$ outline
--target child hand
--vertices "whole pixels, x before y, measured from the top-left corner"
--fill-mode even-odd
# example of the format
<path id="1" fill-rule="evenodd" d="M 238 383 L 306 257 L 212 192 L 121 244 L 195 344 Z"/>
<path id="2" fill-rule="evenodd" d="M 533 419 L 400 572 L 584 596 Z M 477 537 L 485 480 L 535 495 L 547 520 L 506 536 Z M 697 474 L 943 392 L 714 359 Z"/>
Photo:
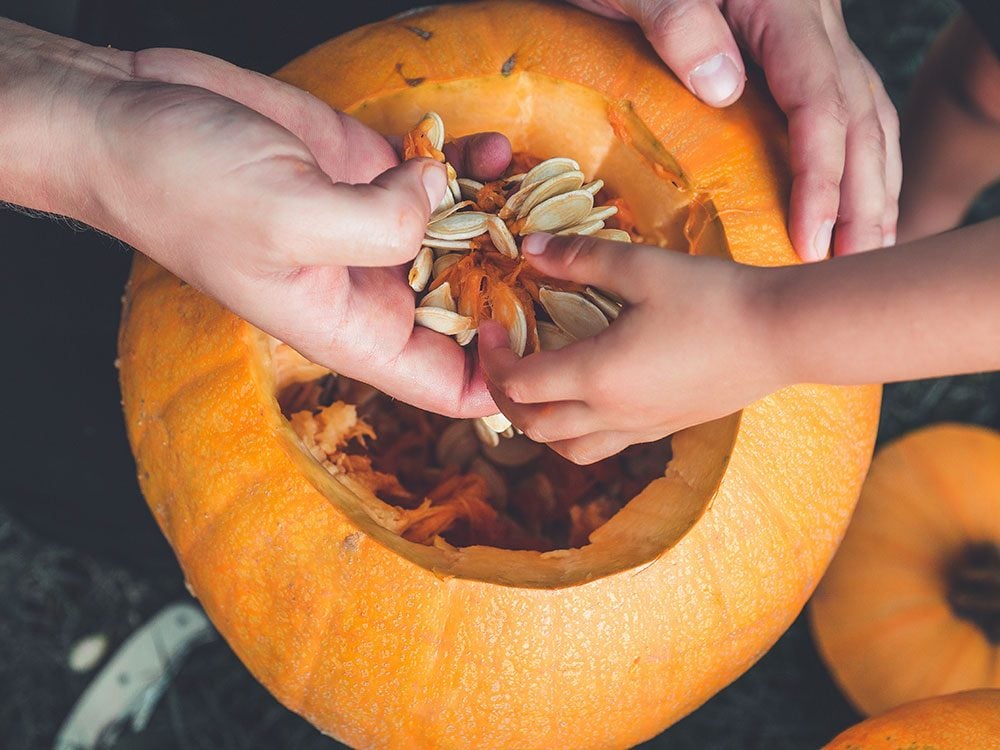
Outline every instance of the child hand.
<path id="1" fill-rule="evenodd" d="M 556 452 L 577 463 L 591 463 L 613 454 L 634 443 L 652 441 L 689 426 L 726 415 L 787 384 L 777 358 L 772 356 L 766 323 L 769 303 L 765 289 L 766 271 L 718 259 L 690 256 L 651 246 L 625 244 L 581 236 L 566 237 L 535 234 L 525 239 L 523 251 L 533 266 L 548 276 L 602 288 L 623 297 L 625 308 L 609 328 L 595 337 L 579 340 L 558 351 L 543 351 L 520 359 L 509 349 L 506 332 L 495 323 L 480 326 L 479 354 L 489 389 L 502 412 L 531 439 L 549 444 Z"/>

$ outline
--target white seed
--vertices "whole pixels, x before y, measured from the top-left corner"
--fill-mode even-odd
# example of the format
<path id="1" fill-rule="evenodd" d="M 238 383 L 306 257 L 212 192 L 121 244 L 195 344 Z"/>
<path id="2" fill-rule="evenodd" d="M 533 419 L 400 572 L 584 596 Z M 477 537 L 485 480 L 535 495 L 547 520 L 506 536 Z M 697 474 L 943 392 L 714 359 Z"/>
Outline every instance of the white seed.
<path id="1" fill-rule="evenodd" d="M 480 450 L 480 445 L 476 438 L 471 422 L 467 420 L 458 420 L 446 427 L 439 438 L 435 448 L 435 455 L 439 464 L 447 466 L 457 466 L 463 469 L 476 457 Z"/>
<path id="2" fill-rule="evenodd" d="M 593 196 L 581 189 L 549 198 L 535 207 L 528 215 L 520 233 L 524 235 L 541 231 L 556 231 L 577 225 L 588 216 L 593 206 Z"/>
<path id="3" fill-rule="evenodd" d="M 519 189 L 508 197 L 503 206 L 499 209 L 498 214 L 500 218 L 505 219 L 516 215 L 527 198 L 532 192 L 533 186 L 529 185 L 522 185 Z"/>
<path id="4" fill-rule="evenodd" d="M 428 237 L 445 240 L 468 240 L 487 232 L 487 214 L 476 211 L 468 212 L 457 212 L 428 224 L 426 231 Z"/>
<path id="5" fill-rule="evenodd" d="M 621 242 L 631 243 L 631 236 L 627 231 L 619 229 L 607 228 L 596 231 L 593 236 L 603 239 Z"/>
<path id="6" fill-rule="evenodd" d="M 594 234 L 604 228 L 605 224 L 602 220 L 593 221 L 588 219 L 582 223 L 566 228 L 556 233 L 559 235 L 579 235 L 584 236 Z"/>
<path id="7" fill-rule="evenodd" d="M 434 307 L 448 310 L 452 312 L 456 312 L 456 303 L 452 296 L 449 282 L 445 282 L 426 294 L 420 302 L 420 307 Z"/>
<path id="8" fill-rule="evenodd" d="M 466 346 L 473 341 L 478 331 L 477 327 L 469 330 L 458 333 L 455 337 L 456 342 L 461 346 Z"/>
<path id="9" fill-rule="evenodd" d="M 435 112 L 432 111 L 425 114 L 418 127 L 423 125 L 425 121 L 430 120 L 431 126 L 427 132 L 427 136 L 433 148 L 439 151 L 443 148 L 445 137 L 445 128 L 442 118 Z"/>
<path id="10" fill-rule="evenodd" d="M 527 343 L 527 322 L 523 307 L 513 292 L 505 284 L 496 288 L 493 299 L 493 318 L 507 330 L 511 350 L 518 356 L 523 356 Z"/>
<path id="11" fill-rule="evenodd" d="M 107 636 L 99 633 L 87 636 L 76 642 L 72 647 L 68 656 L 67 663 L 72 672 L 82 673 L 87 672 L 96 667 L 107 651 L 109 643 Z"/>
<path id="12" fill-rule="evenodd" d="M 454 198 L 450 190 L 446 190 L 444 195 L 441 201 L 435 209 L 434 214 L 441 213 L 454 206 L 455 202 Z"/>
<path id="13" fill-rule="evenodd" d="M 430 223 L 436 222 L 449 216 L 459 210 L 474 205 L 473 200 L 463 200 L 438 213 L 433 214 L 430 219 Z"/>
<path id="14" fill-rule="evenodd" d="M 471 329 L 474 324 L 473 319 L 445 309 L 434 307 L 416 307 L 415 312 L 415 324 L 428 328 L 434 331 L 448 335 L 453 335 Z"/>
<path id="15" fill-rule="evenodd" d="M 548 198 L 581 189 L 584 179 L 583 173 L 577 170 L 560 173 L 549 179 L 531 186 L 531 191 L 518 210 L 518 217 L 521 218 L 525 216 L 536 206 Z"/>
<path id="16" fill-rule="evenodd" d="M 457 178 L 449 179 L 448 186 L 450 191 L 452 195 L 456 202 L 462 200 L 462 192 L 459 184 Z"/>
<path id="17" fill-rule="evenodd" d="M 600 206 L 593 209 L 588 217 L 589 221 L 605 220 L 618 213 L 618 206 Z"/>
<path id="18" fill-rule="evenodd" d="M 562 157 L 557 157 L 543 161 L 528 171 L 522 181 L 522 185 L 530 185 L 544 181 L 562 172 L 577 171 L 580 169 L 579 164 L 573 159 Z"/>
<path id="19" fill-rule="evenodd" d="M 473 420 L 473 425 L 474 431 L 480 442 L 487 446 L 496 447 L 500 442 L 500 437 L 497 432 L 489 428 L 481 418 Z"/>
<path id="20" fill-rule="evenodd" d="M 487 228 L 491 239 L 494 245 L 500 253 L 509 258 L 513 259 L 518 257 L 519 253 L 518 247 L 514 238 L 506 224 L 499 216 L 490 214 L 487 219 Z"/>
<path id="21" fill-rule="evenodd" d="M 622 305 L 613 300 L 597 289 L 587 286 L 584 292 L 588 299 L 593 302 L 610 321 L 616 320 L 622 309 Z"/>
<path id="22" fill-rule="evenodd" d="M 557 326 L 575 339 L 581 339 L 598 334 L 609 326 L 608 320 L 598 307 L 581 295 L 573 292 L 564 292 L 543 287 L 538 295 L 541 304 Z"/>
<path id="23" fill-rule="evenodd" d="M 504 179 L 503 181 L 506 186 L 522 183 L 525 178 L 527 173 L 517 173 L 519 174 L 512 175 Z"/>
<path id="24" fill-rule="evenodd" d="M 433 237 L 425 237 L 422 244 L 435 249 L 454 250 L 471 250 L 473 243 L 469 240 L 457 240 L 441 239 Z"/>
<path id="25" fill-rule="evenodd" d="M 436 278 L 453 265 L 464 257 L 461 253 L 448 253 L 437 258 L 434 262 L 432 269 L 432 278 Z"/>
<path id="26" fill-rule="evenodd" d="M 546 321 L 539 321 L 537 324 L 537 329 L 540 348 L 544 351 L 553 351 L 558 350 L 572 343 L 575 339 L 560 328 L 554 324 Z"/>
<path id="27" fill-rule="evenodd" d="M 604 181 L 600 179 L 597 179 L 583 186 L 582 189 L 587 191 L 596 196 L 596 195 L 604 186 Z"/>
<path id="28" fill-rule="evenodd" d="M 466 178 L 458 178 L 457 182 L 459 186 L 462 197 L 469 200 L 470 202 L 476 199 L 479 190 L 483 188 L 484 184 L 474 180 Z"/>
<path id="29" fill-rule="evenodd" d="M 510 428 L 512 423 L 510 421 L 506 416 L 501 413 L 498 413 L 481 418 L 485 425 L 497 433 L 501 433 Z"/>
<path id="30" fill-rule="evenodd" d="M 434 262 L 433 251 L 428 247 L 422 247 L 413 262 L 408 275 L 408 281 L 410 286 L 414 291 L 419 292 L 423 291 L 429 281 Z"/>

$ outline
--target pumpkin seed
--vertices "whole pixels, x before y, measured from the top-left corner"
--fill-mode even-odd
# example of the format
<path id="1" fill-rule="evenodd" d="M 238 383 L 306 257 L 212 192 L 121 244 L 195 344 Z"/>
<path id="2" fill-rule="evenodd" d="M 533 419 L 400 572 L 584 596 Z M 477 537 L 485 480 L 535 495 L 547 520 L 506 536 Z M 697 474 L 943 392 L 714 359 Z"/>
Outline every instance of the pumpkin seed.
<path id="1" fill-rule="evenodd" d="M 428 237 L 443 240 L 468 240 L 485 233 L 487 229 L 487 214 L 475 211 L 453 213 L 441 219 L 434 221 L 428 225 L 425 232 Z"/>
<path id="2" fill-rule="evenodd" d="M 484 184 L 474 180 L 466 178 L 458 178 L 457 182 L 459 186 L 462 197 L 469 200 L 470 202 L 476 199 L 478 192 L 484 187 Z"/>
<path id="3" fill-rule="evenodd" d="M 508 496 L 508 489 L 505 481 L 497 469 L 490 463 L 482 457 L 475 457 L 468 468 L 469 473 L 476 474 L 484 479 L 487 490 L 487 495 L 492 501 L 493 506 L 501 510 L 506 507 Z"/>
<path id="4" fill-rule="evenodd" d="M 546 321 L 538 321 L 537 328 L 540 348 L 544 351 L 553 351 L 558 350 L 572 343 L 575 339 L 556 325 Z"/>
<path id="5" fill-rule="evenodd" d="M 480 442 L 487 446 L 496 447 L 500 442 L 500 437 L 498 433 L 488 427 L 485 423 L 482 418 L 473 420 L 473 425 L 474 431 Z"/>
<path id="6" fill-rule="evenodd" d="M 498 413 L 481 418 L 484 424 L 496 433 L 501 433 L 510 428 L 512 423 L 510 421 L 506 416 L 501 413 Z"/>
<path id="7" fill-rule="evenodd" d="M 415 258 L 408 275 L 408 282 L 410 286 L 415 292 L 419 292 L 423 291 L 429 281 L 433 265 L 433 251 L 428 247 L 422 247 Z"/>
<path id="8" fill-rule="evenodd" d="M 496 287 L 493 296 L 493 318 L 507 330 L 511 350 L 518 356 L 523 356 L 527 343 L 527 322 L 523 307 L 509 286 L 503 285 Z"/>
<path id="9" fill-rule="evenodd" d="M 436 222 L 449 216 L 459 210 L 474 205 L 473 200 L 463 200 L 438 213 L 433 214 L 430 219 L 430 223 Z"/>
<path id="10" fill-rule="evenodd" d="M 435 209 L 433 213 L 435 214 L 440 213 L 454 206 L 455 202 L 454 197 L 450 190 L 446 190 L 444 195 L 441 201 Z"/>
<path id="11" fill-rule="evenodd" d="M 611 321 L 616 320 L 622 309 L 622 305 L 616 302 L 595 288 L 587 286 L 584 293 L 591 302 Z"/>
<path id="12" fill-rule="evenodd" d="M 463 255 L 459 253 L 449 253 L 439 256 L 434 262 L 432 269 L 432 278 L 436 278 L 453 265 L 462 259 Z"/>
<path id="13" fill-rule="evenodd" d="M 626 231 L 619 229 L 607 228 L 596 231 L 593 236 L 608 240 L 631 243 L 631 235 Z"/>
<path id="14" fill-rule="evenodd" d="M 518 217 L 523 218 L 538 204 L 551 197 L 581 189 L 584 179 L 583 173 L 577 170 L 560 173 L 549 179 L 531 186 L 530 192 L 518 210 Z"/>
<path id="15" fill-rule="evenodd" d="M 460 420 L 454 422 L 444 429 L 435 446 L 435 455 L 439 464 L 446 466 L 456 466 L 463 469 L 478 455 L 480 448 L 470 420 Z"/>
<path id="16" fill-rule="evenodd" d="M 429 120 L 430 126 L 425 132 L 431 145 L 436 151 L 441 151 L 443 147 L 445 138 L 445 127 L 442 118 L 436 112 L 430 111 L 425 114 L 418 126 L 423 129 Z"/>
<path id="17" fill-rule="evenodd" d="M 608 320 L 598 307 L 578 293 L 555 290 L 542 287 L 538 299 L 555 324 L 561 329 L 575 339 L 581 339 L 596 335 L 610 326 Z"/>
<path id="18" fill-rule="evenodd" d="M 478 331 L 477 327 L 469 330 L 458 333 L 455 337 L 456 342 L 461 346 L 466 346 L 473 341 Z"/>
<path id="19" fill-rule="evenodd" d="M 452 312 L 456 312 L 456 303 L 452 296 L 449 282 L 445 282 L 435 289 L 427 293 L 420 302 L 420 307 L 434 307 L 447 310 Z"/>
<path id="20" fill-rule="evenodd" d="M 473 325 L 473 319 L 448 310 L 436 307 L 416 307 L 415 312 L 415 324 L 449 336 L 471 329 Z"/>
<path id="21" fill-rule="evenodd" d="M 522 466 L 539 457 L 544 449 L 543 445 L 527 439 L 515 437 L 501 442 L 496 447 L 483 447 L 483 453 L 491 462 L 497 465 L 507 467 L 517 467 Z"/>
<path id="22" fill-rule="evenodd" d="M 473 245 L 470 240 L 439 239 L 439 238 L 425 236 L 422 245 L 436 249 L 455 250 L 471 250 Z"/>
<path id="23" fill-rule="evenodd" d="M 461 188 L 456 177 L 449 180 L 448 185 L 450 191 L 455 201 L 457 202 L 462 200 L 462 193 Z"/>
<path id="24" fill-rule="evenodd" d="M 561 173 L 581 170 L 579 165 L 574 159 L 563 157 L 556 157 L 545 160 L 528 171 L 522 180 L 522 184 L 527 186 L 544 181 Z"/>
<path id="25" fill-rule="evenodd" d="M 596 196 L 596 195 L 604 186 L 604 181 L 600 179 L 597 179 L 583 186 L 582 189 L 587 191 Z"/>
<path id="26" fill-rule="evenodd" d="M 593 221 L 588 218 L 585 222 L 571 226 L 556 233 L 559 235 L 591 235 L 599 231 L 604 228 L 605 224 L 602 220 Z"/>
<path id="27" fill-rule="evenodd" d="M 519 253 L 518 247 L 514 238 L 506 224 L 499 216 L 491 214 L 487 218 L 487 228 L 491 239 L 494 245 L 500 253 L 509 258 L 513 259 L 518 257 Z"/>
<path id="28" fill-rule="evenodd" d="M 580 189 L 549 198 L 533 208 L 527 217 L 520 233 L 524 235 L 541 231 L 555 231 L 576 225 L 588 216 L 593 207 L 593 195 Z"/>
<path id="29" fill-rule="evenodd" d="M 618 206 L 604 206 L 596 207 L 593 209 L 588 217 L 589 221 L 605 220 L 618 213 Z"/>

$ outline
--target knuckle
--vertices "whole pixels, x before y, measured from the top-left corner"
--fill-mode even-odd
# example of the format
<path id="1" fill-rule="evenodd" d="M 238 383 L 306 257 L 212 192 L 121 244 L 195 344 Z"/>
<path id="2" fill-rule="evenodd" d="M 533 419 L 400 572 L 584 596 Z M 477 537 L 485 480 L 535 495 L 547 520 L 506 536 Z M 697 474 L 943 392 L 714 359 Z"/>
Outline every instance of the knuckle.
<path id="1" fill-rule="evenodd" d="M 598 240 L 592 236 L 586 235 L 573 235 L 566 240 L 563 249 L 561 259 L 563 266 L 567 267 L 583 265 L 587 264 L 593 256 Z"/>
<path id="2" fill-rule="evenodd" d="M 398 262 L 403 262 L 411 259 L 419 248 L 423 240 L 426 227 L 426 215 L 412 200 L 408 200 L 403 197 L 392 197 L 387 213 L 391 218 L 387 240 L 389 245 L 388 249 L 398 256 Z"/>
<path id="3" fill-rule="evenodd" d="M 532 416 L 526 416 L 520 420 L 519 427 L 529 439 L 537 443 L 545 444 L 551 442 L 544 427 L 538 423 L 541 421 L 536 417 Z"/>
<path id="4" fill-rule="evenodd" d="M 507 399 L 516 404 L 522 404 L 526 402 L 528 391 L 524 383 L 517 379 L 509 378 L 499 383 L 501 391 Z"/>

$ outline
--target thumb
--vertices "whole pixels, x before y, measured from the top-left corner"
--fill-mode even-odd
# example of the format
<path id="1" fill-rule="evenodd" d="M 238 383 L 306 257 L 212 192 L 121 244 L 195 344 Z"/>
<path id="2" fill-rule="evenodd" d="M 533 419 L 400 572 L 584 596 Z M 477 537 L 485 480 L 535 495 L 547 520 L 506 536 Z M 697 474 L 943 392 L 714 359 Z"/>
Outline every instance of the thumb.
<path id="1" fill-rule="evenodd" d="M 367 184 L 330 183 L 326 178 L 317 190 L 290 192 L 282 202 L 289 237 L 296 237 L 292 261 L 296 266 L 339 265 L 365 267 L 397 265 L 412 260 L 419 251 L 432 208 L 439 204 L 448 185 L 444 164 L 424 159 L 414 159 L 387 170 Z"/>
<path id="2" fill-rule="evenodd" d="M 621 3 L 623 9 L 637 22 L 660 57 L 692 92 L 707 104 L 718 107 L 727 106 L 738 99 L 744 87 L 745 71 L 740 51 L 727 22 L 715 0 L 630 0 Z"/>
<path id="3" fill-rule="evenodd" d="M 651 272 L 657 256 L 666 252 L 658 247 L 617 242 L 583 235 L 554 235 L 535 233 L 526 237 L 522 244 L 522 251 L 533 267 L 548 276 L 581 284 L 595 286 L 614 293 L 631 303 L 642 303 L 647 280 L 656 274 Z"/>

